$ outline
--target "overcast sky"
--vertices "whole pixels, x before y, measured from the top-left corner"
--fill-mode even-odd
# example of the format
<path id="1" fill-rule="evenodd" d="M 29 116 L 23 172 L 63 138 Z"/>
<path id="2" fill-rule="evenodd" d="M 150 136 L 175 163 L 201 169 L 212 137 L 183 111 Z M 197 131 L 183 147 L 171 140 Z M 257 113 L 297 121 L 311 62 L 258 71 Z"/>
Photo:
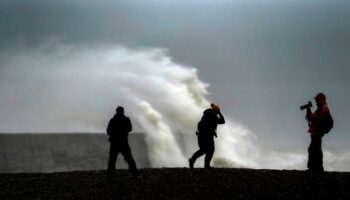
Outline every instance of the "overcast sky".
<path id="1" fill-rule="evenodd" d="M 335 126 L 331 134 L 325 138 L 325 145 L 330 149 L 345 150 L 350 139 L 348 127 L 350 109 L 347 102 L 350 97 L 349 89 L 350 79 L 350 2 L 337 0 L 331 1 L 293 1 L 289 0 L 275 1 L 114 1 L 49 1 L 10 1 L 0 0 L 0 70 L 7 57 L 19 48 L 34 49 L 48 41 L 55 40 L 67 45 L 111 45 L 120 44 L 132 48 L 161 48 L 168 49 L 168 55 L 176 62 L 197 68 L 200 80 L 210 84 L 208 99 L 220 103 L 224 114 L 243 124 L 255 133 L 263 146 L 297 148 L 304 148 L 309 142 L 303 113 L 298 107 L 310 100 L 321 90 L 328 96 L 330 108 L 335 120 Z M 0 74 L 0 84 L 6 84 L 6 77 Z"/>

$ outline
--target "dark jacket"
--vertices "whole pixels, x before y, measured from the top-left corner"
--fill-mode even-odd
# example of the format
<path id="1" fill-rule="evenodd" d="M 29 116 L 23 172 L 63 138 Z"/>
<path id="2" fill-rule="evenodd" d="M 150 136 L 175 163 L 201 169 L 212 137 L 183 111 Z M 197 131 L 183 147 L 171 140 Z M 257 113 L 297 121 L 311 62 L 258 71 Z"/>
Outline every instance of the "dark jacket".
<path id="1" fill-rule="evenodd" d="M 198 135 L 203 136 L 216 136 L 216 131 L 218 123 L 219 124 L 224 124 L 225 122 L 225 120 L 222 114 L 220 113 L 215 113 L 212 109 L 208 109 L 206 110 L 205 110 L 202 118 L 198 124 L 197 131 L 198 129 Z"/>
<path id="2" fill-rule="evenodd" d="M 107 134 L 110 136 L 109 141 L 127 141 L 128 133 L 132 131 L 132 125 L 130 119 L 123 114 L 115 114 L 114 116 L 109 122 L 107 129 Z"/>

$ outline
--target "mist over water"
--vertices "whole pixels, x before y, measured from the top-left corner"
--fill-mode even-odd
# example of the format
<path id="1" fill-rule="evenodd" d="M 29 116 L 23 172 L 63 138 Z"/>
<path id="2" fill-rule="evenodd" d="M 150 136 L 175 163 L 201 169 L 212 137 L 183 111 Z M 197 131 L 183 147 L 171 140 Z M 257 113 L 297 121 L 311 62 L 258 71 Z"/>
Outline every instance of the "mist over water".
<path id="1" fill-rule="evenodd" d="M 130 49 L 124 46 L 103 47 L 99 46 L 81 47 L 51 44 L 35 49 L 23 49 L 15 52 L 2 61 L 1 78 L 7 84 L 1 84 L 0 89 L 2 96 L 0 103 L 0 122 L 1 132 L 104 132 L 109 120 L 113 115 L 115 107 L 119 105 L 124 106 L 136 129 L 145 133 L 151 167 L 182 167 L 187 166 L 188 159 L 198 148 L 195 130 L 204 110 L 209 107 L 210 102 L 216 99 L 211 99 L 207 89 L 208 85 L 199 79 L 196 68 L 176 63 L 169 56 L 166 50 L 157 48 L 147 49 Z M 215 140 L 216 150 L 212 161 L 214 166 L 223 167 L 278 168 L 301 169 L 305 167 L 306 155 L 283 152 L 269 152 L 260 148 L 258 144 L 258 139 L 248 128 L 231 120 L 229 116 L 225 116 L 227 124 L 218 127 L 218 136 Z M 200 159 L 196 166 L 200 166 L 204 163 Z M 221 109 L 225 115 L 225 108 Z"/>

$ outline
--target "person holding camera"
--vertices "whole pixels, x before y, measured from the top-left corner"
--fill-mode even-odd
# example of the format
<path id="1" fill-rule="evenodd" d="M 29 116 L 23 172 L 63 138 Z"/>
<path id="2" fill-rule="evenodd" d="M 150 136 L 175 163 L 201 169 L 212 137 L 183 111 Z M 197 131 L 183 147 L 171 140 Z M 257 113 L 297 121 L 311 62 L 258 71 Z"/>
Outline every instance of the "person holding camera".
<path id="1" fill-rule="evenodd" d="M 210 166 L 210 162 L 213 156 L 215 150 L 214 141 L 214 136 L 217 137 L 216 129 L 218 124 L 224 124 L 225 120 L 220 110 L 219 106 L 213 103 L 212 103 L 210 108 L 205 110 L 201 119 L 198 125 L 196 135 L 197 133 L 198 138 L 199 150 L 195 152 L 191 158 L 189 160 L 189 166 L 192 170 L 196 159 L 205 154 L 205 161 L 204 168 L 208 169 L 213 168 Z"/>
<path id="2" fill-rule="evenodd" d="M 311 137 L 311 141 L 308 150 L 309 155 L 308 156 L 308 161 L 307 166 L 309 170 L 316 171 L 324 171 L 323 164 L 322 142 L 322 137 L 329 132 L 333 125 L 333 120 L 328 106 L 326 101 L 326 97 L 322 92 L 316 95 L 315 99 L 317 106 L 315 113 L 310 110 L 312 105 L 310 101 L 307 105 L 301 107 L 301 109 L 307 109 L 307 113 L 306 118 L 308 122 L 309 126 L 308 132 L 310 133 Z"/>

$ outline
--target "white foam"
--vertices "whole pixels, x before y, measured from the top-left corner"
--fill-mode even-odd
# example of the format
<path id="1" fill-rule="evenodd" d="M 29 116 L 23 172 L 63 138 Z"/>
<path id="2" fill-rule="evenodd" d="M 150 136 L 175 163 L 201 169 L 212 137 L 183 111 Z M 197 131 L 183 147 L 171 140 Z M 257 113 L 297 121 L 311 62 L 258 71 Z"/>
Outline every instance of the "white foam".
<path id="1" fill-rule="evenodd" d="M 104 132 L 108 121 L 114 112 L 114 108 L 119 105 L 124 106 L 133 123 L 138 125 L 147 134 L 146 138 L 152 167 L 180 167 L 187 166 L 187 160 L 198 148 L 195 133 L 197 123 L 200 119 L 203 111 L 209 106 L 207 84 L 200 80 L 194 67 L 177 64 L 169 57 L 165 49 L 129 49 L 123 46 L 107 47 L 76 47 L 59 45 L 55 44 L 45 48 L 21 50 L 14 55 L 7 58 L 2 64 L 2 73 L 1 78 L 7 83 L 0 86 L 0 92 L 2 96 L 0 103 L 0 122 L 1 132 Z M 258 148 L 256 136 L 246 127 L 236 123 L 226 116 L 227 123 L 219 127 L 216 142 L 216 150 L 213 160 L 214 166 L 230 167 L 273 168 L 300 168 L 301 164 L 305 164 L 305 155 L 268 152 L 262 158 L 262 150 Z M 222 108 L 224 115 L 226 108 Z"/>

